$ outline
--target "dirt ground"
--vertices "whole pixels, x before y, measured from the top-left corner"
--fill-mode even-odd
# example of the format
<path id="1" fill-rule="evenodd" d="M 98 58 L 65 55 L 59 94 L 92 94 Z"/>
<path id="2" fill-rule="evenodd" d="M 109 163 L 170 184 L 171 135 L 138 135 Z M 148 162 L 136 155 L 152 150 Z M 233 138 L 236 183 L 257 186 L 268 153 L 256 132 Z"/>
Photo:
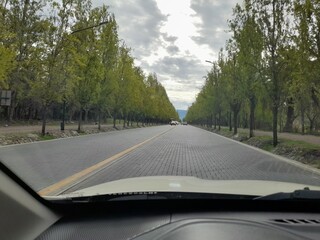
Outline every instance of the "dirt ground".
<path id="1" fill-rule="evenodd" d="M 289 139 L 289 140 L 302 141 L 314 144 L 320 145 L 320 138 L 319 136 L 307 135 L 303 135 L 288 133 L 278 133 L 278 138 Z M 254 132 L 256 136 L 272 136 L 272 132 L 269 132 L 257 130 Z"/>

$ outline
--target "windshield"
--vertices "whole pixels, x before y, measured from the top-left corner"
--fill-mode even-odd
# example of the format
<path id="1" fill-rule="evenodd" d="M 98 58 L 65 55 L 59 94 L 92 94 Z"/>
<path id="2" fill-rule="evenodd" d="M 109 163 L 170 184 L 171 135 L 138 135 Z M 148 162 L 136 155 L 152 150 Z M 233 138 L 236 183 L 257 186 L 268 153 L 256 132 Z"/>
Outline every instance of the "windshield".
<path id="1" fill-rule="evenodd" d="M 320 2 L 315 0 L 283 0 L 171 1 L 165 0 L 135 1 L 25 0 L 0 0 L 0 124 L 0 161 L 42 197 L 132 193 L 151 194 L 158 192 L 198 192 L 262 196 L 278 192 L 289 192 L 307 187 L 312 190 L 320 190 Z"/>

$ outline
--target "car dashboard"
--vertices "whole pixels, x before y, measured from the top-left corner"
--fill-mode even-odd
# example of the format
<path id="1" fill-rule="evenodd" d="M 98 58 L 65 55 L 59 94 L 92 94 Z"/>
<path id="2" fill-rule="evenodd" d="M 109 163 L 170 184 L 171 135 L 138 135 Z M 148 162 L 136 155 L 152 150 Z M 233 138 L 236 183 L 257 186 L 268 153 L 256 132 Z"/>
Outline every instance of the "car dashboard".
<path id="1" fill-rule="evenodd" d="M 230 239 L 267 239 L 280 240 L 303 239 L 320 239 L 320 205 L 318 201 L 276 201 L 264 200 L 256 201 L 245 199 L 240 200 L 232 199 L 171 199 L 143 200 L 130 200 L 110 201 L 97 203 L 93 202 L 78 202 L 62 203 L 45 200 L 39 196 L 13 174 L 2 166 L 5 171 L 0 171 L 0 233 L 1 239 L 37 239 L 42 240 L 71 239 L 133 239 L 137 240 L 154 239 L 163 240 L 178 239 L 196 239 L 200 240 L 213 239 L 225 240 Z"/>
<path id="2" fill-rule="evenodd" d="M 233 239 L 258 239 L 262 240 L 267 239 L 279 240 L 304 239 L 319 239 L 320 233 L 320 214 L 290 213 L 250 212 L 195 212 L 191 213 L 187 211 L 183 212 L 162 213 L 158 211 L 140 212 L 134 211 L 118 214 L 110 214 L 106 213 L 79 215 L 76 217 L 64 217 L 46 230 L 37 238 L 42 240 L 67 239 L 133 239 L 137 240 L 156 239 L 162 240 L 177 239 L 197 239 L 201 240 L 212 239 L 226 240 Z"/>

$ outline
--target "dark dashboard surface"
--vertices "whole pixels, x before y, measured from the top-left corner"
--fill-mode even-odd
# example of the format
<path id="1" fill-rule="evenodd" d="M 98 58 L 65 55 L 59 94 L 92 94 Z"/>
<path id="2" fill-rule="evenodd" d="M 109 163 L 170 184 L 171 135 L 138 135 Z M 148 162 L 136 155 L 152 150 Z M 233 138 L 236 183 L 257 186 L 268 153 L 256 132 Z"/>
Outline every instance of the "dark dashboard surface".
<path id="1" fill-rule="evenodd" d="M 138 212 L 133 210 L 126 213 L 116 214 L 93 213 L 75 217 L 65 217 L 45 231 L 38 239 L 44 240 L 55 239 L 134 239 L 138 240 L 153 239 L 166 240 L 173 239 L 218 239 L 222 240 L 233 239 L 273 239 L 277 240 L 306 239 L 320 239 L 320 214 L 305 213 L 245 212 L 190 212 L 180 212 L 165 213 L 160 211 L 152 212 Z"/>

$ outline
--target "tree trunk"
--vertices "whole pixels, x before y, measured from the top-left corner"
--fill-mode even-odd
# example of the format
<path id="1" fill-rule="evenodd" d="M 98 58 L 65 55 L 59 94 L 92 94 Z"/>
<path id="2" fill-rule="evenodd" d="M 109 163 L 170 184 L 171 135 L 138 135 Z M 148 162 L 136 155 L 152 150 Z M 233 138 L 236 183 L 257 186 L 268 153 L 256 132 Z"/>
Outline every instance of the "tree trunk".
<path id="1" fill-rule="evenodd" d="M 215 114 L 214 119 L 214 128 L 216 131 L 217 125 L 217 118 Z"/>
<path id="2" fill-rule="evenodd" d="M 32 120 L 33 107 L 29 106 L 28 111 L 27 117 L 28 121 Z"/>
<path id="3" fill-rule="evenodd" d="M 255 97 L 251 96 L 253 97 L 250 97 L 250 109 L 249 126 L 249 138 L 253 137 L 254 135 L 254 131 L 255 125 L 254 127 L 255 117 Z"/>
<path id="4" fill-rule="evenodd" d="M 127 127 L 126 126 L 126 115 L 124 115 L 123 120 L 123 128 Z"/>
<path id="5" fill-rule="evenodd" d="M 243 128 L 246 128 L 244 129 L 248 128 L 248 115 L 246 111 L 244 114 L 244 117 Z M 249 117 L 250 119 L 250 116 Z"/>
<path id="6" fill-rule="evenodd" d="M 306 134 L 305 133 L 305 115 L 304 117 L 305 113 L 303 108 L 301 108 L 301 127 L 302 135 Z"/>
<path id="7" fill-rule="evenodd" d="M 287 109 L 287 117 L 285 125 L 283 131 L 286 132 L 293 132 L 294 113 L 294 105 L 293 98 L 289 98 L 287 101 L 288 106 Z"/>
<path id="8" fill-rule="evenodd" d="M 238 126 L 238 112 L 239 111 L 235 110 L 233 112 L 233 125 L 234 129 L 233 131 L 233 135 L 235 135 L 239 132 L 237 132 Z"/>
<path id="9" fill-rule="evenodd" d="M 71 123 L 73 118 L 74 112 L 74 111 L 73 107 L 69 107 L 68 116 L 69 123 Z"/>
<path id="10" fill-rule="evenodd" d="M 64 131 L 65 129 L 65 118 L 66 106 L 66 102 L 64 99 L 63 104 L 62 115 L 61 130 Z"/>
<path id="11" fill-rule="evenodd" d="M 46 122 L 47 110 L 47 106 L 44 105 L 43 107 L 42 120 L 42 130 L 41 132 L 43 136 L 46 134 Z"/>
<path id="12" fill-rule="evenodd" d="M 272 109 L 273 119 L 273 127 L 272 125 L 273 131 L 273 146 L 276 147 L 278 143 L 277 127 L 278 121 L 278 108 L 276 104 L 275 103 Z"/>
<path id="13" fill-rule="evenodd" d="M 14 111 L 16 107 L 16 91 L 12 91 L 11 100 L 11 104 L 9 110 L 8 122 L 10 123 L 13 119 L 14 113 Z"/>
<path id="14" fill-rule="evenodd" d="M 314 123 L 313 119 L 309 119 L 310 123 L 310 130 L 309 128 L 310 133 L 313 133 Z"/>
<path id="15" fill-rule="evenodd" d="M 88 117 L 89 109 L 85 109 L 85 118 L 84 121 L 86 125 L 88 122 Z"/>
<path id="16" fill-rule="evenodd" d="M 207 119 L 207 124 L 206 124 L 208 128 L 212 128 L 213 123 L 212 119 L 212 115 L 210 115 Z"/>
<path id="17" fill-rule="evenodd" d="M 98 110 L 98 129 L 100 132 L 101 128 L 101 112 L 102 111 Z"/>
<path id="18" fill-rule="evenodd" d="M 232 129 L 232 114 L 230 110 L 229 115 L 229 130 L 231 133 Z"/>
<path id="19" fill-rule="evenodd" d="M 316 118 L 316 115 L 314 115 L 312 116 L 311 114 L 307 113 L 306 115 L 309 121 L 309 133 L 312 133 L 313 132 Z"/>
<path id="20" fill-rule="evenodd" d="M 114 112 L 113 117 L 113 128 L 116 128 L 116 114 Z"/>
<path id="21" fill-rule="evenodd" d="M 220 132 L 221 128 L 221 109 L 218 114 L 218 129 Z"/>
<path id="22" fill-rule="evenodd" d="M 279 114 L 279 132 L 282 132 L 283 128 L 283 109 L 281 106 L 278 112 Z"/>
<path id="23" fill-rule="evenodd" d="M 34 114 L 33 118 L 34 120 L 38 120 L 38 108 L 36 108 Z"/>
<path id="24" fill-rule="evenodd" d="M 82 107 L 79 112 L 78 128 L 78 132 L 81 132 L 82 128 L 81 130 L 82 126 L 82 118 L 83 112 L 82 114 L 83 110 Z"/>
<path id="25" fill-rule="evenodd" d="M 236 135 L 238 134 L 238 124 L 239 120 L 238 119 L 241 106 L 242 105 L 238 102 L 236 102 L 232 104 L 233 116 L 233 125 L 234 129 L 233 134 Z"/>

